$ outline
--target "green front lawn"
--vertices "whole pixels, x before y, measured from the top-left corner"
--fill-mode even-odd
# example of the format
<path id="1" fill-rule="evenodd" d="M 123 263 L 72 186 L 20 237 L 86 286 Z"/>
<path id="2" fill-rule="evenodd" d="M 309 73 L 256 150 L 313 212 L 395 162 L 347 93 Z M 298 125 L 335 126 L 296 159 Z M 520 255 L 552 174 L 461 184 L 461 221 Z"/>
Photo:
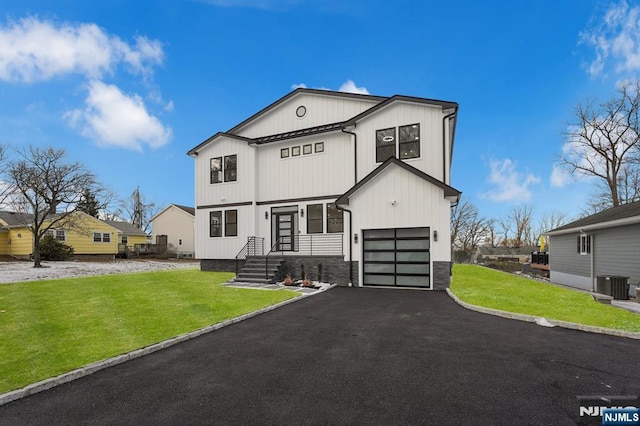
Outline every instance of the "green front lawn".
<path id="1" fill-rule="evenodd" d="M 0 393 L 25 386 L 31 383 L 61 374 L 82 366 L 136 349 L 295 297 L 296 293 L 287 290 L 270 291 L 230 288 L 219 285 L 233 276 L 228 273 L 203 272 L 196 270 L 179 270 L 28 282 L 0 285 Z"/>
<path id="2" fill-rule="evenodd" d="M 471 304 L 489 308 L 581 324 L 640 333 L 640 315 L 611 306 L 598 303 L 587 293 L 560 287 L 507 273 L 475 265 L 455 264 L 453 271 L 453 280 L 450 290 L 461 300 Z"/>

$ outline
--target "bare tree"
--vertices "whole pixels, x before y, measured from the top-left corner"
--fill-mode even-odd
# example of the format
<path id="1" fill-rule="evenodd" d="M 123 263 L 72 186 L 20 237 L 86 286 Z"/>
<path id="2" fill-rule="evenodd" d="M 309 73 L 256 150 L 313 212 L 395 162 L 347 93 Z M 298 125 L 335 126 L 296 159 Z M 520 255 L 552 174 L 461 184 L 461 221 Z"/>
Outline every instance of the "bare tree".
<path id="1" fill-rule="evenodd" d="M 470 222 L 478 215 L 477 209 L 473 204 L 467 201 L 458 204 L 452 209 L 451 218 L 451 240 L 453 245 L 458 248 L 462 248 L 460 241 L 465 230 L 469 226 Z"/>
<path id="2" fill-rule="evenodd" d="M 567 222 L 567 216 L 564 212 L 556 211 L 549 212 L 545 212 L 539 220 L 538 225 L 537 234 L 538 236 L 542 235 L 547 232 L 557 228 L 561 226 Z"/>
<path id="3" fill-rule="evenodd" d="M 70 229 L 79 226 L 74 217 L 73 213 L 77 211 L 77 203 L 81 200 L 83 192 L 88 188 L 97 188 L 96 177 L 79 162 L 71 163 L 66 161 L 66 150 L 50 148 L 43 148 L 31 146 L 27 150 L 17 151 L 19 159 L 11 162 L 7 168 L 5 174 L 10 194 L 16 210 L 30 214 L 32 218 L 31 222 L 28 226 L 33 235 L 33 251 L 34 267 L 41 267 L 40 242 L 42 238 L 49 229 L 62 228 Z"/>
<path id="4" fill-rule="evenodd" d="M 487 225 L 486 219 L 479 217 L 477 208 L 470 202 L 466 201 L 454 207 L 452 214 L 451 228 L 452 236 L 452 242 L 455 247 L 461 250 L 474 250 L 479 244 L 483 243 L 486 237 Z"/>
<path id="5" fill-rule="evenodd" d="M 513 227 L 513 224 L 510 216 L 505 216 L 497 219 L 497 225 L 500 231 L 500 235 L 502 236 L 500 243 L 503 246 L 510 246 L 510 240 Z"/>
<path id="6" fill-rule="evenodd" d="M 147 202 L 141 192 L 138 185 L 129 198 L 121 202 L 122 214 L 124 214 L 129 222 L 145 232 L 149 231 L 151 224 L 150 220 L 159 210 L 153 202 Z"/>
<path id="7" fill-rule="evenodd" d="M 638 177 L 638 152 L 640 137 L 639 117 L 640 113 L 640 80 L 636 81 L 619 85 L 616 96 L 604 103 L 598 104 L 593 100 L 576 107 L 576 123 L 572 124 L 566 134 L 568 142 L 565 146 L 565 151 L 561 158 L 561 163 L 571 172 L 597 178 L 601 184 L 600 189 L 605 190 L 607 207 L 615 207 L 629 201 L 626 195 L 636 193 L 634 189 L 627 190 L 628 185 L 634 185 L 625 176 Z"/>
<path id="8" fill-rule="evenodd" d="M 512 209 L 510 213 L 509 218 L 515 229 L 512 245 L 517 248 L 531 244 L 533 238 L 532 225 L 533 208 L 529 206 L 523 206 Z"/>

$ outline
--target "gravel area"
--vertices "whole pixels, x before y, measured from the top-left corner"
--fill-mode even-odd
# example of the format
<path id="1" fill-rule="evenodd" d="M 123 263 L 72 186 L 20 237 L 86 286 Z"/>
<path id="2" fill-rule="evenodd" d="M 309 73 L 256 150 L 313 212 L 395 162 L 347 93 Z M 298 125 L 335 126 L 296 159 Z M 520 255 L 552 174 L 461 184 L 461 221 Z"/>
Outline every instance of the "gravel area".
<path id="1" fill-rule="evenodd" d="M 33 262 L 0 262 L 0 284 L 25 281 L 87 276 L 163 270 L 186 269 L 198 268 L 200 264 L 196 261 L 174 260 L 117 260 L 113 261 L 96 262 L 82 261 L 42 261 L 43 268 L 33 268 Z"/>

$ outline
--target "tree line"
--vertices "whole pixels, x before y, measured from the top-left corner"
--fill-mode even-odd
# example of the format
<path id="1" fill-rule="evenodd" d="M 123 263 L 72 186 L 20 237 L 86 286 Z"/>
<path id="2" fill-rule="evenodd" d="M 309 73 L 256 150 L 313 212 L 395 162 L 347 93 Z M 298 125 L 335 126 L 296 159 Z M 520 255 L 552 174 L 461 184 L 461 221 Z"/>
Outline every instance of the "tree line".
<path id="1" fill-rule="evenodd" d="M 640 201 L 640 79 L 619 83 L 614 95 L 606 101 L 588 100 L 575 107 L 574 120 L 567 124 L 567 129 L 563 134 L 565 141 L 558 163 L 562 170 L 573 179 L 587 178 L 593 182 L 593 190 L 580 217 L 587 216 L 609 208 Z M 486 218 L 481 216 L 473 203 L 465 201 L 453 208 L 451 225 L 452 243 L 457 250 L 471 251 L 481 245 L 515 247 L 536 246 L 541 235 L 564 224 L 567 220 L 566 213 L 555 211 L 546 213 L 534 223 L 534 209 L 529 206 L 514 207 L 506 216 L 499 218 Z"/>
<path id="2" fill-rule="evenodd" d="M 138 186 L 128 198 L 120 199 L 95 176 L 83 163 L 70 161 L 66 150 L 49 147 L 30 146 L 22 149 L 13 149 L 5 145 L 0 145 L 0 209 L 26 214 L 30 219 L 28 227 L 33 234 L 33 255 L 35 268 L 41 266 L 40 244 L 47 231 L 58 228 L 76 229 L 81 226 L 73 213 L 80 211 L 101 219 L 126 221 L 146 232 L 150 230 L 150 219 L 158 210 L 154 203 L 146 201 Z"/>

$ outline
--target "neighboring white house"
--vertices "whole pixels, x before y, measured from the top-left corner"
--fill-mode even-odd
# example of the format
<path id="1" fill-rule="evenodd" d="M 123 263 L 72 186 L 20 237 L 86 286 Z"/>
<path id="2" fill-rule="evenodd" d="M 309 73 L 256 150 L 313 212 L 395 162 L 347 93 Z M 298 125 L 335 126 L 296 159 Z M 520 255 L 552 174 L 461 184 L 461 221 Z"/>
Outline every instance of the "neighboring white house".
<path id="1" fill-rule="evenodd" d="M 550 278 L 551 282 L 585 290 L 598 291 L 598 278 L 615 277 L 624 277 L 623 282 L 629 281 L 629 293 L 633 295 L 640 281 L 640 202 L 633 202 L 597 213 L 562 226 L 546 233 L 550 237 L 549 252 Z"/>
<path id="2" fill-rule="evenodd" d="M 182 256 L 188 255 L 194 253 L 194 238 L 195 208 L 174 204 L 170 204 L 151 219 L 152 229 L 152 240 L 155 244 L 158 235 L 167 235 L 168 252 L 172 253 L 176 253 Z"/>
<path id="3" fill-rule="evenodd" d="M 448 288 L 451 268 L 450 207 L 459 200 L 460 192 L 450 186 L 450 174 L 458 105 L 453 102 L 397 95 L 385 97 L 299 88 L 273 103 L 226 132 L 217 133 L 187 152 L 195 161 L 195 199 L 196 203 L 195 252 L 203 270 L 233 269 L 236 257 L 246 252 L 248 241 L 257 254 L 275 252 L 294 264 L 304 255 L 308 271 L 340 284 L 424 287 L 434 289 Z"/>

